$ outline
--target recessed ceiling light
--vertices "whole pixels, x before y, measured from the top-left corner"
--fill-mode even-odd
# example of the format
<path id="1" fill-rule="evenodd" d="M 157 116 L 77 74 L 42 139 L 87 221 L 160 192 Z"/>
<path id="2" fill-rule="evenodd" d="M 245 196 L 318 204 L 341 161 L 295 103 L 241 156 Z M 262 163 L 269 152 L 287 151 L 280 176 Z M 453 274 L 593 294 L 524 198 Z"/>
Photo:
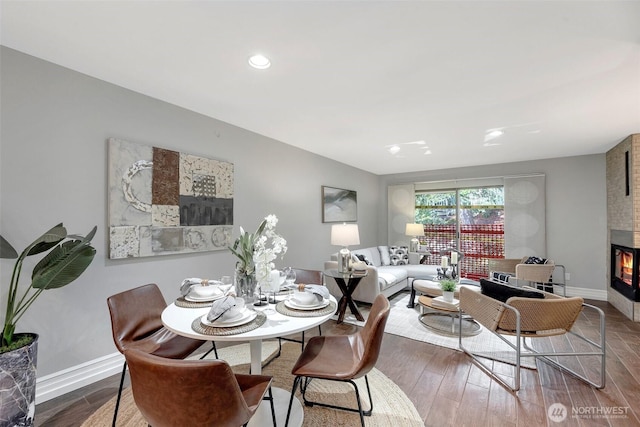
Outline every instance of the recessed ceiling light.
<path id="1" fill-rule="evenodd" d="M 394 145 L 390 147 L 389 146 L 388 151 L 393 155 L 397 154 L 400 150 L 401 149 L 398 145 Z"/>
<path id="2" fill-rule="evenodd" d="M 271 63 L 269 59 L 265 56 L 260 54 L 257 54 L 250 57 L 249 56 L 248 62 L 251 66 L 257 69 L 266 69 L 270 67 Z"/>
<path id="3" fill-rule="evenodd" d="M 495 138 L 502 136 L 504 133 L 505 132 L 499 129 L 495 129 L 487 131 L 486 136 L 486 138 L 492 139 Z"/>

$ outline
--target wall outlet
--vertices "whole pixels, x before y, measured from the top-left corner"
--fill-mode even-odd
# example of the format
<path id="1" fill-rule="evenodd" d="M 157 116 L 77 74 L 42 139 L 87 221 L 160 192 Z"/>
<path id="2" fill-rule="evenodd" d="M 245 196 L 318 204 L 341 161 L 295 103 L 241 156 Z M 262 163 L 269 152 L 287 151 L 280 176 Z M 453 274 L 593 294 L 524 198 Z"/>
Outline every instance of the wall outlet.
<path id="1" fill-rule="evenodd" d="M 566 272 L 565 275 L 565 281 L 570 281 L 570 273 Z"/>

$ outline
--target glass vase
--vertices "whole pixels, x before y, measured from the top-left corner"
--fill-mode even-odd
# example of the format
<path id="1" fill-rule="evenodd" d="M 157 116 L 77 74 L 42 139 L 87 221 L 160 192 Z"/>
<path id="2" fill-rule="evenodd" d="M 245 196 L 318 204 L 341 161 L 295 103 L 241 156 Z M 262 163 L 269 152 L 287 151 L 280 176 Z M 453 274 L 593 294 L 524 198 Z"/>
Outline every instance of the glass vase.
<path id="1" fill-rule="evenodd" d="M 256 301 L 257 283 L 256 279 L 255 274 L 245 275 L 247 274 L 241 274 L 235 273 L 235 286 L 236 296 L 244 299 L 245 304 L 251 304 Z"/>

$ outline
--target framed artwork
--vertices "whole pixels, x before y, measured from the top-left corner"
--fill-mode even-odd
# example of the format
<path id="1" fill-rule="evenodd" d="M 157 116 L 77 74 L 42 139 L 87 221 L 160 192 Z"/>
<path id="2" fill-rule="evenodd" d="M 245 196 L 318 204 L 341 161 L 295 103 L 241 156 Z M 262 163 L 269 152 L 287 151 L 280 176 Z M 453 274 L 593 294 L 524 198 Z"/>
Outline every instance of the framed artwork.
<path id="1" fill-rule="evenodd" d="M 322 220 L 324 223 L 337 222 L 353 222 L 357 221 L 357 191 L 336 188 L 327 186 L 322 186 L 322 205 L 323 213 Z"/>
<path id="2" fill-rule="evenodd" d="M 233 214 L 234 165 L 229 162 L 201 157 L 146 145 L 137 144 L 110 137 L 109 142 L 109 171 L 108 188 L 109 210 L 109 258 L 116 259 L 188 253 L 226 249 L 231 242 Z"/>

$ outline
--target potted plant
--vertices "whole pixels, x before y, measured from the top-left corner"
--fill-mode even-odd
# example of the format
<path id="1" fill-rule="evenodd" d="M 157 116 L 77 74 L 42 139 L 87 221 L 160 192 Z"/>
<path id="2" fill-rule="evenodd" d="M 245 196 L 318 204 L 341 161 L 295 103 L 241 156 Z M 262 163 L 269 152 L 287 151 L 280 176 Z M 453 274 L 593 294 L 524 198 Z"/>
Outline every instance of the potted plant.
<path id="1" fill-rule="evenodd" d="M 443 299 L 448 302 L 453 302 L 454 294 L 456 287 L 457 284 L 455 280 L 449 279 L 444 279 L 440 281 L 440 286 L 443 292 Z"/>
<path id="2" fill-rule="evenodd" d="M 0 235 L 0 258 L 16 258 L 7 295 L 5 314 L 0 345 L 0 382 L 3 386 L 0 391 L 0 419 L 11 425 L 32 425 L 35 411 L 35 394 L 37 347 L 38 335 L 33 333 L 15 333 L 16 324 L 41 293 L 46 290 L 60 288 L 70 283 L 79 277 L 93 261 L 96 251 L 90 244 L 96 232 L 96 226 L 85 236 L 69 235 L 61 222 L 26 247 L 19 256 L 11 244 Z M 20 279 L 24 260 L 29 256 L 46 253 L 32 270 L 31 283 L 21 290 Z"/>

